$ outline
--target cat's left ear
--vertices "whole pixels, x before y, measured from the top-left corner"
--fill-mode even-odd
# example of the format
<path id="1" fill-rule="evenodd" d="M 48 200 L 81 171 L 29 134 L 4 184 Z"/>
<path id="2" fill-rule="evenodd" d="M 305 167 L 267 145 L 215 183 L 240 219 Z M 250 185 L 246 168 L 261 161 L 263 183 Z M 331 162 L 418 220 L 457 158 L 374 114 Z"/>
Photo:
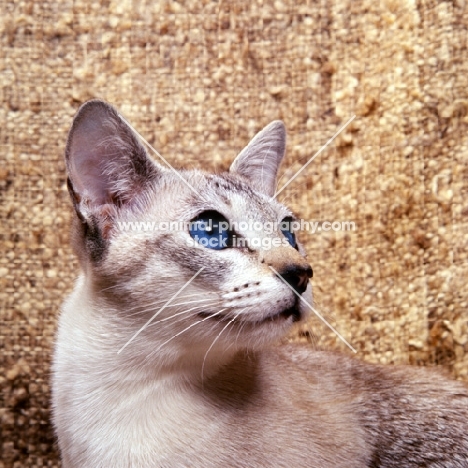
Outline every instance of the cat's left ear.
<path id="1" fill-rule="evenodd" d="M 247 179 L 255 189 L 271 197 L 275 194 L 277 175 L 279 166 L 285 154 L 286 142 L 286 130 L 282 121 L 273 121 L 257 134 L 235 159 L 230 168 L 230 173 L 236 173 Z"/>
<path id="2" fill-rule="evenodd" d="M 82 105 L 74 119 L 69 134 L 65 153 L 69 179 L 68 185 L 78 216 L 83 206 L 97 207 L 107 204 L 118 206 L 126 205 L 137 199 L 139 195 L 152 181 L 156 179 L 161 171 L 158 166 L 148 157 L 145 149 L 139 141 L 137 136 L 121 117 L 115 108 L 103 100 L 91 100 Z"/>

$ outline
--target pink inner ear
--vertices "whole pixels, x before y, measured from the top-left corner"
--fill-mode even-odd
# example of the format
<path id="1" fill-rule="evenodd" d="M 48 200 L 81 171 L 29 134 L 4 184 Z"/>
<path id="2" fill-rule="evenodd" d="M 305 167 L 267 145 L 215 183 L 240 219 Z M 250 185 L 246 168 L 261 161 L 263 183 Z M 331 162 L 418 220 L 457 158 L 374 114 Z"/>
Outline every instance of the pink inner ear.
<path id="1" fill-rule="evenodd" d="M 110 198 L 108 182 L 102 170 L 102 154 L 97 150 L 91 153 L 88 148 L 81 148 L 75 153 L 70 170 L 71 179 L 75 189 L 80 195 L 91 200 L 97 204 L 102 204 L 107 202 Z"/>
<path id="2" fill-rule="evenodd" d="M 144 148 L 139 142 L 137 137 L 129 127 L 124 123 L 115 109 L 105 101 L 93 100 L 86 103 L 82 106 L 75 117 L 67 144 L 66 155 L 67 166 L 74 193 L 85 199 L 91 204 L 97 206 L 107 203 L 119 205 L 127 203 L 135 198 L 146 187 L 148 182 L 156 177 L 159 171 L 157 167 L 148 157 Z"/>
<path id="3" fill-rule="evenodd" d="M 244 148 L 231 165 L 230 171 L 238 174 L 249 180 L 252 185 L 261 192 L 269 196 L 273 196 L 275 192 L 278 168 L 284 156 L 286 141 L 286 131 L 284 125 L 281 121 L 273 121 L 255 136 L 248 145 Z"/>
<path id="4" fill-rule="evenodd" d="M 105 127 L 103 127 L 101 120 L 95 120 L 90 115 L 90 118 L 81 120 L 72 135 L 69 150 L 69 167 L 70 177 L 75 190 L 83 197 L 89 199 L 95 204 L 102 204 L 109 200 L 110 196 L 109 191 L 109 182 L 106 176 L 103 172 L 103 164 L 106 158 L 106 148 L 102 145 L 102 141 L 108 136 Z"/>

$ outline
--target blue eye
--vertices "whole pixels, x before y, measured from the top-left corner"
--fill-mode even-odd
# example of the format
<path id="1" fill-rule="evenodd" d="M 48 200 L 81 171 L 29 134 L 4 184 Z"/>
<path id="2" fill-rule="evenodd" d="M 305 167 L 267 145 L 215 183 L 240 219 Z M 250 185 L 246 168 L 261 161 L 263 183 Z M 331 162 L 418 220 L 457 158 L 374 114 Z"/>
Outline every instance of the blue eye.
<path id="1" fill-rule="evenodd" d="M 291 224 L 293 220 L 291 217 L 286 217 L 280 224 L 280 229 L 284 236 L 285 236 L 289 243 L 292 247 L 297 249 L 297 244 L 295 235 L 293 231 L 292 230 Z"/>
<path id="2" fill-rule="evenodd" d="M 219 213 L 215 211 L 205 211 L 191 221 L 189 228 L 189 232 L 192 238 L 204 247 L 216 250 L 220 250 L 229 247 L 231 238 L 228 221 Z"/>

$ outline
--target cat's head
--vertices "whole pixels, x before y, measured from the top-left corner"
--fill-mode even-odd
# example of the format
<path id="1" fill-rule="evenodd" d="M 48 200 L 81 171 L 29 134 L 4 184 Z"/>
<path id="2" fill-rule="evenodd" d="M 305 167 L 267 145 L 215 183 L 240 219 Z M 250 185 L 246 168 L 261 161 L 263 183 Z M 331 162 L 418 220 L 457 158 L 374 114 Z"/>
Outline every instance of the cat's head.
<path id="1" fill-rule="evenodd" d="M 89 293 L 97 308 L 126 338 L 148 324 L 123 352 L 133 353 L 132 349 L 159 357 L 186 354 L 195 356 L 208 350 L 215 356 L 229 349 L 261 347 L 286 333 L 293 322 L 305 319 L 310 311 L 299 295 L 311 304 L 312 296 L 309 280 L 312 271 L 288 223 L 294 218 L 291 212 L 274 198 L 278 168 L 285 151 L 286 132 L 282 122 L 275 121 L 262 130 L 235 159 L 228 172 L 214 175 L 197 170 L 176 171 L 151 160 L 135 133 L 111 105 L 94 99 L 84 104 L 75 116 L 68 139 L 66 153 L 68 184 L 76 215 L 73 231 L 73 244 L 83 269 Z"/>

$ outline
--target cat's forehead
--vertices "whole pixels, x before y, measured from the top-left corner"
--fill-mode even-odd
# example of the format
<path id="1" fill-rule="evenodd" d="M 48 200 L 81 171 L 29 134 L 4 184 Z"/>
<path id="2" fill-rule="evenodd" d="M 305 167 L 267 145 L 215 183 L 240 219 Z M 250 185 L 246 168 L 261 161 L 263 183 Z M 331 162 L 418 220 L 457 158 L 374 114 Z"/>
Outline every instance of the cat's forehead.
<path id="1" fill-rule="evenodd" d="M 233 215 L 240 216 L 244 216 L 247 210 L 250 214 L 269 219 L 287 216 L 291 214 L 290 210 L 286 207 L 278 202 L 273 198 L 253 189 L 243 178 L 231 173 L 222 173 L 220 174 L 205 174 L 206 188 L 206 192 L 212 195 L 217 203 L 221 204 L 227 208 Z"/>
<path id="2" fill-rule="evenodd" d="M 253 218 L 265 221 L 277 221 L 292 215 L 291 211 L 275 199 L 256 190 L 243 177 L 228 172 L 217 174 L 208 173 L 198 170 L 181 170 L 176 174 L 171 171 L 165 171 L 164 176 L 153 184 L 153 189 L 149 194 L 144 212 L 158 212 L 164 217 L 186 219 L 190 219 L 205 211 L 213 210 L 220 212 L 224 217 L 240 220 L 246 218 Z"/>

